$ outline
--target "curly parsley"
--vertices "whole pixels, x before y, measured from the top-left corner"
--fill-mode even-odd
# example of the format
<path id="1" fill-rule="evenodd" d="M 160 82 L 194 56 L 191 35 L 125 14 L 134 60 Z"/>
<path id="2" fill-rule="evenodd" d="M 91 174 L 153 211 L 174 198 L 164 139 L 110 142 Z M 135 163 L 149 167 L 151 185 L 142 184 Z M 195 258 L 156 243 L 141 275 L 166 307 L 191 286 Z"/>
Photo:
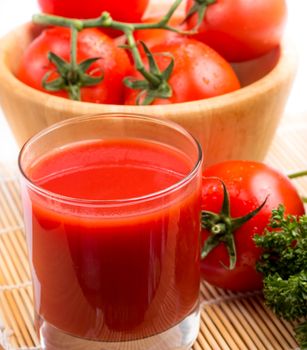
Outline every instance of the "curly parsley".
<path id="1" fill-rule="evenodd" d="M 263 236 L 256 235 L 254 239 L 257 246 L 263 248 L 263 253 L 257 265 L 257 270 L 263 274 L 264 278 L 264 288 L 263 292 L 267 306 L 271 308 L 277 316 L 289 321 L 297 321 L 298 325 L 295 329 L 297 339 L 302 349 L 307 349 L 307 214 L 298 218 L 291 215 L 285 215 L 283 206 L 279 206 L 278 210 L 273 210 L 270 225 L 270 229 L 266 230 Z"/>

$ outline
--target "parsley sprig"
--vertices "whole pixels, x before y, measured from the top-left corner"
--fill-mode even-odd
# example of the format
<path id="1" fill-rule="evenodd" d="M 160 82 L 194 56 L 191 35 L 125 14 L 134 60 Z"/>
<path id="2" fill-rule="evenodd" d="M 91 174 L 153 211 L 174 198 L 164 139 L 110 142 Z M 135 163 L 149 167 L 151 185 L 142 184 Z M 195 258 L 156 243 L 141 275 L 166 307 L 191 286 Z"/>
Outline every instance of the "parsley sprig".
<path id="1" fill-rule="evenodd" d="M 263 248 L 263 253 L 257 265 L 257 270 L 263 274 L 264 278 L 264 288 L 263 292 L 267 306 L 271 308 L 277 316 L 283 318 L 288 321 L 296 321 L 297 325 L 295 329 L 297 339 L 302 349 L 307 349 L 307 215 L 303 215 L 298 218 L 291 215 L 285 215 L 285 211 L 283 206 L 278 206 L 280 207 L 272 212 L 272 218 L 269 227 L 262 236 L 256 235 L 254 239 L 257 246 Z"/>

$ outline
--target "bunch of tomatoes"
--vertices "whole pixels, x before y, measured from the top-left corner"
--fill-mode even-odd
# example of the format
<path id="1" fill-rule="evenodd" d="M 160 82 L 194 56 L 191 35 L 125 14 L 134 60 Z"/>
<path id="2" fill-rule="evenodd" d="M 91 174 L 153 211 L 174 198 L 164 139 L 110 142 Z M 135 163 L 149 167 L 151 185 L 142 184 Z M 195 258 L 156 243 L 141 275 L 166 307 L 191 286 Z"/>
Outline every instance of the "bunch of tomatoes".
<path id="1" fill-rule="evenodd" d="M 240 83 L 230 63 L 253 59 L 265 54 L 280 44 L 286 20 L 286 0 L 187 0 L 185 14 L 179 16 L 176 10 L 166 25 L 177 30 L 157 29 L 134 30 L 133 35 L 146 70 L 154 65 L 148 59 L 146 52 L 139 43 L 143 42 L 150 51 L 155 62 L 156 68 L 153 82 L 132 84 L 124 84 L 127 77 L 132 81 L 138 81 L 144 76 L 130 53 L 131 45 L 123 40 L 123 47 L 118 46 L 118 36 L 126 33 L 106 27 L 89 28 L 79 31 L 77 41 L 77 63 L 92 59 L 91 64 L 82 65 L 86 74 L 97 79 L 93 82 L 85 84 L 82 77 L 63 78 L 60 85 L 57 78 L 62 72 L 47 55 L 52 52 L 63 60 L 64 67 L 71 59 L 71 32 L 69 28 L 61 26 L 44 29 L 40 35 L 29 45 L 22 58 L 17 77 L 26 84 L 34 88 L 62 97 L 69 97 L 69 90 L 73 84 L 80 86 L 80 101 L 110 104 L 136 104 L 144 102 L 142 96 L 143 90 L 149 89 L 152 98 L 146 100 L 148 104 L 162 104 L 177 103 L 208 98 L 224 94 L 240 88 Z M 114 20 L 127 23 L 149 23 L 159 22 L 161 18 L 143 17 L 148 6 L 149 0 L 132 0 L 128 1 L 108 0 L 87 0 L 85 6 L 83 1 L 63 0 L 38 0 L 42 13 L 83 20 L 97 18 L 106 10 Z M 167 80 L 168 91 L 163 95 L 155 92 L 163 89 L 163 79 Z M 56 79 L 56 83 L 49 84 L 49 89 L 41 82 L 51 82 Z M 172 60 L 172 70 L 168 69 Z M 161 74 L 167 70 L 167 74 Z"/>

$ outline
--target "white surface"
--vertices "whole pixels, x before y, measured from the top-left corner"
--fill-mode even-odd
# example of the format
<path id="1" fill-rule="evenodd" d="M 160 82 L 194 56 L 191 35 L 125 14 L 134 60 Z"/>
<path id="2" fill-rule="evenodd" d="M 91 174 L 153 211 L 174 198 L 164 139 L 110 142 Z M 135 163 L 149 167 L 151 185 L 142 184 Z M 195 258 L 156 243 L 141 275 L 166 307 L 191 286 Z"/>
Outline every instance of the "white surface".
<path id="1" fill-rule="evenodd" d="M 307 39 L 306 41 L 307 25 L 306 15 L 307 11 L 307 0 L 288 0 L 289 15 L 287 29 L 287 36 L 291 38 L 296 45 L 300 59 L 298 74 L 295 81 L 287 106 L 287 112 L 290 114 L 307 112 Z M 0 0 L 0 37 L 15 27 L 25 22 L 30 21 L 33 14 L 38 12 L 38 9 L 36 0 Z M 18 149 L 8 126 L 0 107 L 0 162 L 16 162 L 18 153 Z"/>
<path id="2" fill-rule="evenodd" d="M 30 21 L 33 14 L 38 12 L 38 8 L 36 0 L 0 0 L 0 35 L 1 37 L 11 30 L 15 27 L 23 23 Z M 5 118 L 3 114 L 0 105 L 0 162 L 16 162 L 18 154 L 18 148 L 7 124 Z"/>

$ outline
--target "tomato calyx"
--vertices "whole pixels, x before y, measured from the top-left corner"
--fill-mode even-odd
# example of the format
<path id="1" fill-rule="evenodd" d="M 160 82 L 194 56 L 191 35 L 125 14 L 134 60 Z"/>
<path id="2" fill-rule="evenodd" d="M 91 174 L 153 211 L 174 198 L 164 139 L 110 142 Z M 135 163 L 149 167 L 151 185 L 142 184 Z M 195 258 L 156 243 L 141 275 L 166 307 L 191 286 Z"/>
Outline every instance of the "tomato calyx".
<path id="1" fill-rule="evenodd" d="M 76 43 L 78 30 L 71 26 L 71 62 L 68 62 L 54 53 L 49 51 L 48 56 L 49 61 L 55 66 L 56 70 L 47 72 L 43 79 L 42 84 L 45 89 L 49 91 L 54 91 L 67 90 L 70 99 L 80 101 L 80 91 L 82 86 L 92 86 L 100 83 L 103 79 L 103 74 L 96 76 L 89 75 L 86 72 L 94 62 L 101 58 L 95 57 L 87 59 L 78 64 L 77 62 Z M 48 79 L 56 72 L 59 77 L 52 80 Z M 95 73 L 94 69 L 91 74 Z"/>
<path id="2" fill-rule="evenodd" d="M 166 99 L 172 97 L 172 89 L 168 82 L 173 70 L 174 66 L 174 61 L 173 57 L 169 54 L 165 53 L 159 53 L 159 55 L 166 56 L 170 58 L 170 62 L 165 70 L 161 71 L 156 62 L 154 56 L 145 43 L 141 41 L 141 45 L 142 45 L 148 61 L 149 66 L 149 70 L 147 70 L 143 67 L 139 67 L 139 72 L 143 75 L 144 79 L 140 80 L 135 79 L 132 77 L 128 77 L 124 79 L 124 84 L 131 89 L 141 90 L 136 99 L 136 104 L 148 105 L 152 103 L 156 98 Z"/>
<path id="3" fill-rule="evenodd" d="M 230 205 L 229 194 L 224 182 L 220 180 L 223 187 L 223 201 L 220 213 L 216 213 L 203 210 L 201 214 L 201 224 L 202 228 L 211 234 L 205 242 L 202 249 L 201 258 L 203 259 L 217 246 L 222 243 L 226 246 L 229 256 L 229 266 L 225 267 L 232 271 L 236 266 L 237 258 L 235 241 L 234 236 L 235 232 L 245 223 L 254 217 L 263 207 L 267 200 L 267 196 L 261 205 L 246 215 L 240 217 L 232 218 L 230 214 Z"/>
<path id="4" fill-rule="evenodd" d="M 50 76 L 55 72 L 50 70 L 44 77 L 42 83 L 44 88 L 49 91 L 56 91 L 65 90 L 68 92 L 70 99 L 75 100 L 80 100 L 80 91 L 81 87 L 86 86 L 92 86 L 97 84 L 103 80 L 103 76 L 94 77 L 90 75 L 85 73 L 91 65 L 94 62 L 100 58 L 91 58 L 83 61 L 75 67 L 70 63 L 55 54 L 51 52 L 48 55 L 48 59 L 55 65 L 56 71 L 59 75 L 59 77 L 53 80 L 49 81 Z"/>
<path id="5" fill-rule="evenodd" d="M 191 31 L 197 31 L 201 24 L 204 18 L 208 7 L 216 2 L 216 0 L 194 0 L 194 4 L 191 7 L 187 13 L 184 21 L 186 21 L 192 16 L 195 14 L 197 14 L 197 22 L 193 30 Z"/>

